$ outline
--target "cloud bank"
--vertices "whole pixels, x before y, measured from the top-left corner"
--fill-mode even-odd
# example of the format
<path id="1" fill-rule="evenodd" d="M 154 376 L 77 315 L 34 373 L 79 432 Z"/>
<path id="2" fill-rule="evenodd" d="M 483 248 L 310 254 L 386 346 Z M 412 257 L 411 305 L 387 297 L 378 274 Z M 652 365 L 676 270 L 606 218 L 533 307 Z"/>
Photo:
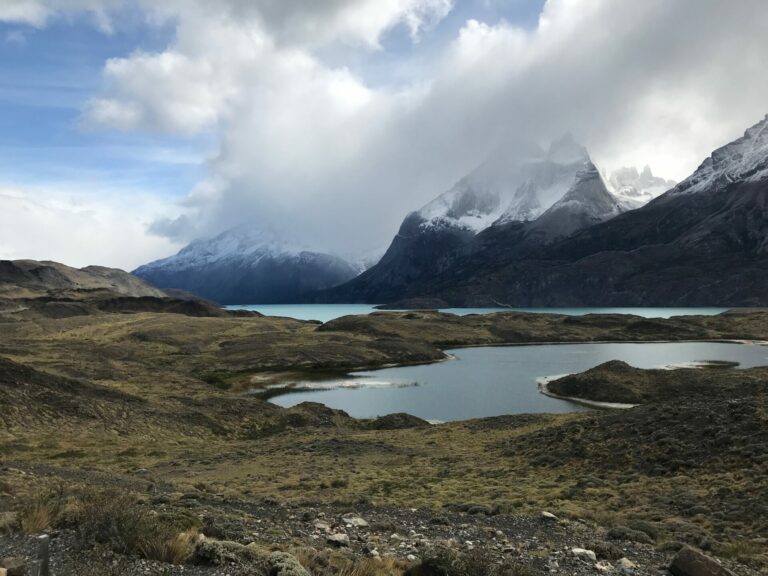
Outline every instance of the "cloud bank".
<path id="1" fill-rule="evenodd" d="M 80 268 L 96 263 L 132 269 L 145 262 L 148 257 L 158 258 L 177 248 L 169 239 L 145 233 L 151 220 L 170 208 L 153 198 L 144 196 L 126 198 L 123 193 L 105 194 L 104 190 L 85 192 L 46 186 L 43 190 L 17 187 L 0 187 L 0 257 L 7 259 L 27 259 L 59 261 Z"/>
<path id="2" fill-rule="evenodd" d="M 441 25 L 453 9 L 453 0 L 221 0 L 170 0 L 161 3 L 137 0 L 151 23 L 174 27 L 174 39 L 162 52 L 139 52 L 105 63 L 103 90 L 90 101 L 82 120 L 94 127 L 190 135 L 213 130 L 221 143 L 206 175 L 170 218 L 155 218 L 150 230 L 180 243 L 246 223 L 279 231 L 294 242 L 344 253 L 387 244 L 404 215 L 439 194 L 501 144 L 525 141 L 545 142 L 569 130 L 585 143 L 602 168 L 649 164 L 663 177 L 683 179 L 712 149 L 734 138 L 768 111 L 768 8 L 763 0 L 724 2 L 717 0 L 547 0 L 535 29 L 520 28 L 511 21 L 485 22 L 469 19 L 457 31 Z M 15 18 L 38 24 L 53 16 L 53 2 L 18 0 L 0 9 L 0 19 Z M 392 50 L 391 82 L 380 69 L 375 81 L 365 76 L 365 64 Z M 73 7 L 109 14 L 110 3 L 72 0 Z M 396 71 L 414 61 L 422 74 L 404 84 Z M 435 39 L 430 50 L 419 49 L 427 37 Z"/>

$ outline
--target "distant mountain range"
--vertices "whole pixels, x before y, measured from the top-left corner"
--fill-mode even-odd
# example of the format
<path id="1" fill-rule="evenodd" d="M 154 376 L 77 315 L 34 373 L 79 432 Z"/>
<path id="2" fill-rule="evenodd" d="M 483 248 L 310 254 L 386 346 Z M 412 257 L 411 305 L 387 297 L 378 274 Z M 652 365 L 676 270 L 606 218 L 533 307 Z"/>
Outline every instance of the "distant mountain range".
<path id="1" fill-rule="evenodd" d="M 239 227 L 211 239 L 195 241 L 175 256 L 140 267 L 134 273 L 161 288 L 180 288 L 222 303 L 356 302 L 389 303 L 405 300 L 460 306 L 489 305 L 529 306 L 664 305 L 765 305 L 768 301 L 766 204 L 768 151 L 768 116 L 734 142 L 715 151 L 689 178 L 678 184 L 653 175 L 650 169 L 625 168 L 602 175 L 583 146 L 567 135 L 546 148 L 502 148 L 441 196 L 406 217 L 386 253 L 374 266 L 362 266 L 335 255 L 290 246 L 274 235 Z"/>
<path id="2" fill-rule="evenodd" d="M 649 199 L 664 191 L 658 189 L 667 181 L 653 177 L 651 170 L 624 169 L 612 175 L 613 191 L 609 189 L 585 147 L 568 135 L 552 143 L 549 149 L 500 149 L 487 161 L 461 180 L 451 189 L 405 219 L 389 249 L 379 263 L 344 286 L 321 294 L 318 298 L 339 301 L 390 302 L 397 299 L 430 296 L 432 282 L 477 258 L 493 261 L 518 257 L 642 205 Z"/>
<path id="3" fill-rule="evenodd" d="M 341 284 L 355 277 L 364 269 L 362 264 L 355 264 L 335 255 L 311 251 L 288 244 L 274 234 L 245 227 L 239 227 L 225 232 L 211 239 L 195 241 L 174 256 L 142 266 L 132 273 L 161 288 L 182 289 L 223 304 L 295 302 L 316 291 Z"/>
<path id="4" fill-rule="evenodd" d="M 363 278 L 375 287 L 353 297 L 380 299 L 398 296 L 417 280 L 432 277 L 451 266 L 458 249 L 469 245 L 480 232 L 513 223 L 533 223 L 527 232 L 531 242 L 550 242 L 580 229 L 606 220 L 645 203 L 665 181 L 654 177 L 649 170 L 626 169 L 605 181 L 594 166 L 585 148 L 567 134 L 544 151 L 537 147 L 499 149 L 484 163 L 444 194 L 407 217 L 392 245 L 373 273 Z M 195 241 L 174 256 L 142 266 L 133 273 L 159 287 L 182 289 L 221 303 L 284 303 L 312 299 L 316 293 L 346 283 L 379 262 L 380 258 L 361 258 L 354 262 L 336 255 L 290 245 L 277 234 L 240 226 L 212 238 Z"/>
<path id="5" fill-rule="evenodd" d="M 392 302 L 400 299 L 427 298 L 458 306 L 501 304 L 514 306 L 675 305 L 743 306 L 768 304 L 768 116 L 739 139 L 713 152 L 690 177 L 640 208 L 627 210 L 628 195 L 642 200 L 664 186 L 647 169 L 640 173 L 629 171 L 616 175 L 612 187 L 620 192 L 611 195 L 591 163 L 575 154 L 542 159 L 537 165 L 554 185 L 546 188 L 534 178 L 517 186 L 512 199 L 536 197 L 530 210 L 517 209 L 511 218 L 500 218 L 482 226 L 464 226 L 464 212 L 448 213 L 448 225 L 436 214 L 424 210 L 410 215 L 380 263 L 346 284 L 317 295 L 318 302 Z M 544 205 L 551 189 L 564 190 L 563 182 L 570 182 L 570 189 L 548 208 Z M 536 194 L 526 192 L 532 185 Z"/>

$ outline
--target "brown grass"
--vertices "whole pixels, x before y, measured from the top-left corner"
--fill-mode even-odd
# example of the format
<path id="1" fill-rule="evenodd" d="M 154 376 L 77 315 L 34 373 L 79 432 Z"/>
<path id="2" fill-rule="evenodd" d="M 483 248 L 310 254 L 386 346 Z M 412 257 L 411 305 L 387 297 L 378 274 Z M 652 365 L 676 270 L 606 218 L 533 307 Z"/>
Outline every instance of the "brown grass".
<path id="1" fill-rule="evenodd" d="M 192 557 L 199 534 L 197 530 L 194 529 L 189 531 L 180 533 L 170 537 L 163 537 L 161 536 L 156 539 L 145 539 L 140 542 L 138 546 L 140 555 L 148 559 L 178 565 L 186 563 Z"/>
<path id="2" fill-rule="evenodd" d="M 55 525 L 59 518 L 64 508 L 65 499 L 62 487 L 58 487 L 51 490 L 43 492 L 33 497 L 25 503 L 19 512 L 18 520 L 22 532 L 29 534 L 36 534 L 44 531 Z"/>

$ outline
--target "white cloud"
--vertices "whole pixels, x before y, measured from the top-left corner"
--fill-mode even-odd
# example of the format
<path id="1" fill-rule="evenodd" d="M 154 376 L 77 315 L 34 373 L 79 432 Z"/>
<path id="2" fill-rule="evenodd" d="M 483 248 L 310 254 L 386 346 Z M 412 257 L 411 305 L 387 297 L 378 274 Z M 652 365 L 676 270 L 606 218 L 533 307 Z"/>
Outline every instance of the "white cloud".
<path id="1" fill-rule="evenodd" d="M 390 238 L 404 214 L 434 196 L 478 162 L 499 142 L 517 139 L 547 140 L 569 130 L 584 140 L 604 167 L 650 163 L 660 174 L 681 179 L 715 147 L 730 140 L 763 115 L 768 99 L 768 76 L 764 54 L 768 53 L 767 11 L 760 0 L 725 6 L 716 0 L 650 1 L 629 4 L 616 0 L 549 0 L 535 30 L 524 30 L 506 22 L 491 24 L 469 20 L 435 62 L 432 74 L 404 90 L 369 86 L 347 69 L 327 65 L 312 47 L 333 38 L 348 41 L 352 29 L 363 43 L 374 48 L 383 29 L 403 22 L 431 3 L 382 2 L 377 10 L 366 0 L 343 0 L 297 13 L 295 3 L 230 3 L 232 12 L 214 17 L 192 2 L 178 19 L 177 38 L 164 54 L 134 56 L 107 67 L 111 99 L 142 111 L 130 121 L 183 132 L 217 124 L 221 129 L 222 146 L 209 178 L 187 199 L 186 217 L 165 230 L 191 235 L 213 233 L 247 219 L 256 226 L 280 223 L 289 233 L 310 236 L 318 246 L 378 245 Z M 163 74 L 165 60 L 176 63 L 173 73 Z"/>
<path id="2" fill-rule="evenodd" d="M 179 245 L 147 232 L 149 222 L 169 208 L 148 195 L 125 197 L 121 194 L 83 193 L 47 186 L 43 189 L 20 188 L 15 186 L 0 186 L 0 259 L 32 259 L 57 261 L 80 267 L 94 264 L 120 267 L 129 271 L 151 258 L 161 257 L 179 249 Z"/>
<path id="3" fill-rule="evenodd" d="M 363 63 L 384 50 L 382 36 L 397 26 L 405 27 L 414 43 L 450 12 L 451 0 L 224 0 L 214 3 L 201 0 L 140 1 L 151 21 L 175 27 L 175 37 L 166 49 L 156 53 L 138 52 L 105 64 L 103 91 L 91 101 L 84 118 L 92 124 L 125 130 L 154 130 L 185 135 L 210 130 L 218 133 L 221 147 L 206 176 L 174 214 L 164 214 L 153 229 L 183 240 L 243 223 L 284 228 L 286 234 L 345 251 L 388 242 L 404 214 L 439 194 L 501 142 L 512 140 L 547 140 L 570 130 L 586 143 L 602 167 L 650 163 L 659 175 L 680 179 L 713 149 L 737 136 L 766 113 L 768 93 L 768 11 L 763 0 L 724 3 L 719 0 L 643 0 L 548 0 L 536 29 L 526 30 L 507 22 L 467 21 L 456 36 L 432 51 L 422 76 L 403 88 L 380 78 L 375 86 L 339 63 L 347 58 Z M 98 3 L 79 0 L 80 7 Z"/>
<path id="4" fill-rule="evenodd" d="M 40 28 L 44 27 L 53 19 L 67 16 L 73 13 L 81 12 L 90 13 L 96 26 L 105 33 L 112 33 L 112 22 L 108 15 L 109 10 L 121 5 L 125 0 L 1 0 L 0 5 L 0 22 L 9 22 L 29 25 Z"/>

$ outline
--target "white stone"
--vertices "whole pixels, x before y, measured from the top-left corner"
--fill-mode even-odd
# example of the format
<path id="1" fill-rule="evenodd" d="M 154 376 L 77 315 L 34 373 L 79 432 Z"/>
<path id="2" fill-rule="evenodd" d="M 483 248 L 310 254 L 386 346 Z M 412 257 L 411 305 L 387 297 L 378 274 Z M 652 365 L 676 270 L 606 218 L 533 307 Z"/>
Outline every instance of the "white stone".
<path id="1" fill-rule="evenodd" d="M 326 540 L 329 544 L 341 547 L 345 547 L 349 546 L 350 542 L 349 536 L 346 534 L 333 534 L 328 536 Z"/>
<path id="2" fill-rule="evenodd" d="M 606 561 L 601 561 L 596 564 L 595 563 L 595 568 L 598 572 L 606 574 L 612 571 L 613 570 L 613 566 L 609 563 Z"/>
<path id="3" fill-rule="evenodd" d="M 347 524 L 353 527 L 367 527 L 369 526 L 368 522 L 361 517 L 354 514 L 347 514 L 342 516 L 342 520 Z"/>
<path id="4" fill-rule="evenodd" d="M 589 560 L 592 562 L 596 562 L 597 560 L 595 552 L 593 551 L 581 548 L 572 548 L 571 553 L 575 556 L 582 559 Z"/>

